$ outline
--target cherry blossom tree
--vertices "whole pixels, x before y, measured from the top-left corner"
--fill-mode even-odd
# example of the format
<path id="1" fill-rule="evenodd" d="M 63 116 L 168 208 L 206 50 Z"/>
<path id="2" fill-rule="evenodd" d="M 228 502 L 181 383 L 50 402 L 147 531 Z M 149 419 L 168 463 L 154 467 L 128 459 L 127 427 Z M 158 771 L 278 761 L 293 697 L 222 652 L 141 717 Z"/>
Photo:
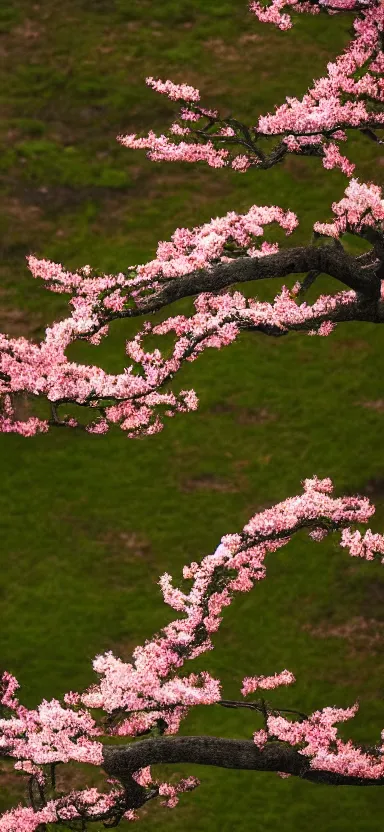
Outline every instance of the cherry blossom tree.
<path id="1" fill-rule="evenodd" d="M 291 26 L 289 13 L 336 14 L 354 12 L 354 32 L 350 44 L 301 100 L 289 99 L 272 114 L 261 116 L 254 127 L 200 106 L 200 93 L 191 86 L 150 78 L 146 82 L 157 92 L 181 103 L 181 110 L 166 136 L 119 136 L 121 143 L 132 149 L 145 148 L 153 161 L 205 162 L 216 168 L 228 166 L 242 174 L 252 167 L 268 168 L 283 161 L 286 154 L 318 156 L 325 169 L 339 167 L 349 179 L 344 196 L 332 205 L 333 220 L 315 223 L 313 240 L 307 246 L 283 247 L 261 240 L 266 226 L 275 222 L 289 235 L 299 223 L 296 215 L 277 206 L 253 206 L 243 215 L 231 212 L 192 230 L 177 228 L 169 242 L 160 242 L 154 259 L 115 275 L 96 275 L 88 264 L 71 273 L 59 264 L 30 255 L 28 262 L 32 275 L 43 279 L 49 291 L 70 293 L 70 316 L 48 327 L 42 343 L 0 335 L 1 430 L 29 436 L 54 426 L 81 427 L 64 409 L 72 404 L 96 410 L 96 419 L 83 425 L 89 433 L 104 433 L 116 423 L 131 437 L 159 432 L 164 416 L 197 408 L 195 391 L 172 392 L 167 386 L 183 365 L 210 347 L 220 348 L 232 343 L 243 329 L 278 337 L 296 331 L 327 337 L 337 323 L 359 320 L 381 323 L 384 319 L 384 201 L 379 186 L 352 178 L 353 164 L 338 149 L 356 129 L 377 143 L 384 120 L 383 59 L 384 6 L 375 0 L 273 0 L 267 5 L 252 1 L 249 11 L 262 21 L 287 29 Z M 18 682 L 7 670 L 1 674 L 0 751 L 28 781 L 29 805 L 16 807 L 0 816 L 0 832 L 32 832 L 56 825 L 82 830 L 97 822 L 109 827 L 140 818 L 140 808 L 153 799 L 174 808 L 181 793 L 199 786 L 192 775 L 175 784 L 156 779 L 150 767 L 159 763 L 185 763 L 270 772 L 329 785 L 384 785 L 384 729 L 376 746 L 359 746 L 338 736 L 337 724 L 354 718 L 359 704 L 345 708 L 327 707 L 310 714 L 269 704 L 267 691 L 296 682 L 291 669 L 271 668 L 270 674 L 244 677 L 239 700 L 224 699 L 221 682 L 207 671 L 185 673 L 184 664 L 211 650 L 225 609 L 239 592 L 248 592 L 266 576 L 266 556 L 291 542 L 297 533 L 306 529 L 313 545 L 329 534 L 341 533 L 340 545 L 354 557 L 384 562 L 384 536 L 357 527 L 368 522 L 375 509 L 366 497 L 334 497 L 331 480 L 314 477 L 303 481 L 303 492 L 253 516 L 241 532 L 225 535 L 214 553 L 184 567 L 180 588 L 167 573 L 159 581 L 164 601 L 179 614 L 124 662 L 109 651 L 92 662 L 97 679 L 86 692 L 66 692 L 61 700 L 44 701 L 31 711 L 17 699 Z M 99 367 L 73 363 L 65 356 L 68 345 L 81 338 L 97 346 L 115 319 L 146 316 L 184 297 L 194 297 L 195 312 L 190 317 L 179 315 L 153 327 L 148 321 L 126 347 L 131 363 L 120 376 L 108 374 Z M 249 740 L 177 735 L 190 708 L 202 706 L 253 710 L 256 728 Z M 63 791 L 56 784 L 57 767 L 70 763 L 89 763 L 105 775 L 104 788 Z M 298 275 L 293 289 L 283 288 L 271 303 L 245 297 L 236 286 L 245 282 Z M 50 402 L 51 418 L 32 417 L 23 422 L 14 415 L 14 400 L 20 392 Z M 342 284 L 340 291 L 308 303 L 300 300 L 321 272 L 334 277 Z M 144 348 L 146 335 L 175 334 L 171 357 Z M 341 241 L 347 232 L 365 240 L 370 248 L 363 255 L 351 256 Z"/>

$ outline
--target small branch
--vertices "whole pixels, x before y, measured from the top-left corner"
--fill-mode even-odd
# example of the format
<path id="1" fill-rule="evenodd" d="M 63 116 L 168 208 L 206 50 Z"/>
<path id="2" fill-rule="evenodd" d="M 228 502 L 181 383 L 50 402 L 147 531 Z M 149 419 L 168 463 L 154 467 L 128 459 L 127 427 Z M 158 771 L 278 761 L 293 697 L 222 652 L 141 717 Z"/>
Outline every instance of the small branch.
<path id="1" fill-rule="evenodd" d="M 265 700 L 262 697 L 261 702 L 261 710 L 263 717 L 264 725 L 264 729 L 267 733 L 268 731 L 268 714 Z"/>
<path id="2" fill-rule="evenodd" d="M 259 712 L 263 712 L 263 708 L 260 702 L 255 701 L 253 702 L 226 700 L 219 700 L 218 704 L 224 707 L 231 708 L 245 708 L 258 711 Z M 267 709 L 270 713 L 289 713 L 297 715 L 301 719 L 307 719 L 308 715 L 295 709 L 275 707 Z"/>
<path id="3" fill-rule="evenodd" d="M 379 144 L 384 144 L 384 140 L 379 139 L 377 135 L 369 128 L 362 128 L 360 132 L 368 137 L 376 143 Z"/>
<path id="4" fill-rule="evenodd" d="M 314 283 L 316 279 L 320 273 L 314 270 L 310 270 L 307 274 L 301 284 L 299 289 L 298 296 L 304 295 Z"/>

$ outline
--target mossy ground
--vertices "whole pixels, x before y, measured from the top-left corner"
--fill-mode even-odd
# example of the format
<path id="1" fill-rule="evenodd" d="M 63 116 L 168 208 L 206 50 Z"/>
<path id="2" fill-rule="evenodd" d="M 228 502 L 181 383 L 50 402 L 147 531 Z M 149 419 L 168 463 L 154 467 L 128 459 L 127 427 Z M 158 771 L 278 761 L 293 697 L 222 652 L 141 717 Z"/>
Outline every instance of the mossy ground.
<path id="1" fill-rule="evenodd" d="M 383 394 L 381 376 L 384 332 L 370 324 L 342 326 L 328 339 L 291 336 L 274 341 L 261 335 L 244 335 L 227 350 L 208 352 L 180 374 L 180 386 L 195 388 L 201 401 L 199 412 L 169 420 L 160 436 L 133 442 L 117 431 L 101 438 L 60 431 L 29 440 L 1 435 L 2 495 L 1 664 L 19 677 L 26 705 L 88 685 L 92 681 L 91 658 L 109 648 L 123 656 L 170 619 L 155 582 L 164 570 L 180 576 L 182 564 L 213 550 L 223 533 L 239 530 L 255 510 L 298 492 L 301 479 L 314 473 L 333 477 L 338 492 L 367 493 L 379 507 L 372 527 L 384 529 Z M 153 256 L 158 239 L 167 239 L 176 226 L 196 225 L 231 209 L 244 211 L 252 204 L 276 204 L 295 210 L 301 218 L 295 241 L 308 240 L 314 220 L 329 218 L 331 202 L 340 198 L 347 180 L 339 173 L 324 171 L 319 161 L 290 159 L 270 172 L 242 175 L 198 166 L 151 164 L 142 154 L 124 150 L 115 140 L 117 133 L 167 127 L 173 105 L 144 86 L 147 74 L 198 85 L 208 105 L 219 105 L 252 123 L 288 95 L 301 95 L 348 40 L 350 18 L 299 19 L 294 30 L 285 34 L 261 25 L 247 13 L 246 0 L 77 0 L 3 1 L 0 17 L 3 44 L 2 205 L 1 330 L 38 338 L 46 324 L 66 313 L 66 299 L 46 292 L 28 274 L 24 258 L 30 251 L 70 266 L 90 265 L 115 271 Z M 237 697 L 242 676 L 288 668 L 299 678 L 290 692 L 271 694 L 271 700 L 308 710 L 327 705 L 348 705 L 360 698 L 361 712 L 343 735 L 376 742 L 384 722 L 382 641 L 384 578 L 381 566 L 351 561 L 332 538 L 318 546 L 302 536 L 270 559 L 268 580 L 226 610 L 214 653 L 194 665 L 208 668 L 223 678 L 225 695 Z M 195 769 L 203 784 L 172 812 L 149 805 L 140 823 L 142 830 L 233 831 L 380 832 L 384 795 L 381 789 L 330 789 L 272 775 Z M 186 720 L 183 731 L 249 737 L 259 724 L 251 715 L 201 708 Z M 96 360 L 112 370 L 124 366 L 124 342 L 139 324 L 113 326 L 111 338 L 99 350 L 82 345 L 73 349 L 78 360 Z M 384 181 L 378 147 L 356 138 L 352 151 L 360 178 Z M 4 769 L 1 804 L 8 807 L 20 784 Z M 260 298 L 271 298 L 279 286 L 257 285 Z M 324 277 L 317 290 L 333 287 Z M 91 783 L 93 770 L 83 775 Z"/>

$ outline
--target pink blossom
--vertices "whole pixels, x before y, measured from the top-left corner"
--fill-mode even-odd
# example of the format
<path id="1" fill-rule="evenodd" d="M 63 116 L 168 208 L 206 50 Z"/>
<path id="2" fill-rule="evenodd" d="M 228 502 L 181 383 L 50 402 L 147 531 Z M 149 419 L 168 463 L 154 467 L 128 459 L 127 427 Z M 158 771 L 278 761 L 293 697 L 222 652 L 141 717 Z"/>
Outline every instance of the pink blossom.
<path id="1" fill-rule="evenodd" d="M 357 530 L 353 532 L 348 527 L 342 531 L 341 546 L 348 548 L 350 555 L 354 557 L 359 557 L 368 560 L 373 560 L 376 554 L 384 555 L 384 536 L 372 533 L 370 529 L 363 535 Z M 381 561 L 384 562 L 384 557 Z"/>
<path id="2" fill-rule="evenodd" d="M 354 164 L 349 162 L 347 158 L 341 155 L 336 143 L 331 143 L 324 147 L 324 159 L 323 164 L 325 168 L 330 169 L 338 167 L 348 176 L 352 175 L 355 168 Z"/>
<path id="3" fill-rule="evenodd" d="M 272 23 L 277 25 L 282 31 L 289 29 L 292 25 L 291 20 L 288 14 L 281 14 L 281 8 L 285 5 L 294 5 L 284 0 L 274 0 L 268 7 L 259 2 L 254 1 L 250 3 L 250 9 L 258 18 L 261 22 Z"/>
<path id="4" fill-rule="evenodd" d="M 296 681 L 294 676 L 289 670 L 285 670 L 279 673 L 276 673 L 272 676 L 247 677 L 243 679 L 243 685 L 241 691 L 244 696 L 254 692 L 258 689 L 270 690 L 283 685 L 290 685 Z"/>
<path id="5" fill-rule="evenodd" d="M 335 328 L 335 324 L 331 321 L 323 321 L 317 329 L 310 330 L 308 333 L 309 336 L 313 336 L 316 335 L 326 337 L 332 333 Z"/>
<path id="6" fill-rule="evenodd" d="M 315 223 L 314 230 L 321 234 L 337 238 L 347 231 L 359 233 L 370 227 L 381 229 L 384 219 L 384 201 L 380 187 L 373 184 L 360 183 L 358 179 L 352 179 L 345 191 L 345 196 L 337 203 L 332 203 L 332 209 L 336 217 L 333 223 Z"/>
<path id="7" fill-rule="evenodd" d="M 167 95 L 172 100 L 177 100 L 181 99 L 185 101 L 194 102 L 199 101 L 200 97 L 199 91 L 191 86 L 184 84 L 178 85 L 168 80 L 164 82 L 160 80 L 156 80 L 152 77 L 148 77 L 146 80 L 147 85 L 152 87 L 157 92 Z"/>
<path id="8" fill-rule="evenodd" d="M 253 739 L 258 748 L 261 749 L 264 747 L 268 739 L 268 734 L 265 730 L 261 729 L 260 729 L 253 734 Z"/>
<path id="9" fill-rule="evenodd" d="M 246 155 L 237 155 L 233 160 L 231 164 L 232 169 L 241 172 L 245 172 L 249 168 L 251 163 Z"/>

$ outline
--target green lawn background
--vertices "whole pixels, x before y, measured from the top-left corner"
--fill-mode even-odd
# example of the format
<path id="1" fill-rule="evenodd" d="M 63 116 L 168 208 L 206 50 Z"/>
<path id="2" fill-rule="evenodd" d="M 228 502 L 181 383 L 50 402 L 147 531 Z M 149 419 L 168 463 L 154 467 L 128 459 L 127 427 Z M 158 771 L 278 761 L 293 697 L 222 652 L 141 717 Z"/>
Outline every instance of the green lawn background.
<path id="1" fill-rule="evenodd" d="M 169 420 L 161 434 L 141 441 L 129 440 L 118 430 L 100 438 L 62 430 L 28 440 L 1 435 L 1 664 L 20 678 L 23 701 L 30 706 L 93 682 L 91 659 L 109 648 L 122 656 L 171 619 L 156 582 L 165 569 L 178 577 L 183 565 L 213 550 L 223 534 L 239 530 L 256 510 L 299 492 L 300 480 L 315 473 L 333 477 L 338 494 L 359 492 L 371 496 L 379 508 L 371 527 L 384 530 L 382 331 L 369 324 L 350 324 L 326 339 L 291 336 L 274 341 L 261 335 L 243 335 L 232 347 L 207 353 L 181 373 L 176 385 L 195 389 L 200 399 L 199 412 Z M 288 159 L 272 171 L 242 175 L 200 166 L 154 164 L 116 143 L 117 133 L 166 128 L 174 110 L 172 104 L 145 87 L 147 74 L 198 85 L 208 106 L 217 105 L 252 124 L 287 95 L 301 95 L 348 40 L 352 18 L 299 18 L 292 32 L 282 33 L 259 23 L 247 13 L 246 0 L 77 0 L 3 1 L 0 17 L 3 61 L 1 102 L 5 116 L 2 125 L 2 202 L 1 331 L 40 338 L 46 325 L 66 313 L 66 298 L 50 294 L 29 277 L 24 258 L 30 252 L 74 267 L 87 264 L 112 272 L 153 257 L 158 239 L 167 239 L 177 226 L 194 226 L 230 210 L 245 211 L 253 204 L 275 204 L 297 211 L 301 224 L 292 241 L 308 241 L 314 220 L 327 220 L 332 201 L 340 199 L 347 181 L 341 173 L 324 171 L 319 160 Z M 377 743 L 384 722 L 383 681 L 384 577 L 380 565 L 351 561 L 333 537 L 318 546 L 301 536 L 270 558 L 268 579 L 226 610 L 214 653 L 192 664 L 221 676 L 226 696 L 238 697 L 242 676 L 290 668 L 299 680 L 291 691 L 271 693 L 271 701 L 306 710 L 361 701 L 361 712 L 342 735 Z M 384 795 L 381 789 L 329 789 L 271 775 L 180 767 L 169 775 L 194 772 L 203 784 L 172 812 L 154 805 L 144 811 L 139 828 L 160 830 L 300 832 L 379 832 Z M 184 721 L 183 732 L 249 737 L 260 724 L 253 715 L 201 708 Z M 76 344 L 71 353 L 77 360 L 96 361 L 113 372 L 124 367 L 124 341 L 138 329 L 138 321 L 113 325 L 111 338 L 99 348 Z M 383 181 L 379 147 L 354 138 L 351 150 L 360 179 Z M 22 781 L 5 769 L 0 777 L 2 809 L 20 797 Z M 68 774 L 68 783 L 93 782 L 94 770 Z M 281 284 L 256 286 L 260 298 L 271 299 Z M 337 288 L 332 281 L 322 278 L 316 291 Z M 173 306 L 169 313 L 192 309 L 189 301 Z"/>

